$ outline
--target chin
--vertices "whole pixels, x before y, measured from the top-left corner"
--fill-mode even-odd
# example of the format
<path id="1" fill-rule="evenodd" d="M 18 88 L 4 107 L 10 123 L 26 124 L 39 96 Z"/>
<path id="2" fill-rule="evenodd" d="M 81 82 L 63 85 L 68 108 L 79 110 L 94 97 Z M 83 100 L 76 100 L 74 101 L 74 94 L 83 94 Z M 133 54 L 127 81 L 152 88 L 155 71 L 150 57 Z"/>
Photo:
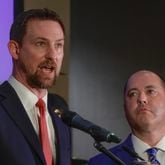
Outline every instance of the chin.
<path id="1" fill-rule="evenodd" d="M 45 89 L 50 88 L 55 84 L 55 81 L 52 81 L 48 82 L 42 83 L 42 87 L 47 88 Z"/>

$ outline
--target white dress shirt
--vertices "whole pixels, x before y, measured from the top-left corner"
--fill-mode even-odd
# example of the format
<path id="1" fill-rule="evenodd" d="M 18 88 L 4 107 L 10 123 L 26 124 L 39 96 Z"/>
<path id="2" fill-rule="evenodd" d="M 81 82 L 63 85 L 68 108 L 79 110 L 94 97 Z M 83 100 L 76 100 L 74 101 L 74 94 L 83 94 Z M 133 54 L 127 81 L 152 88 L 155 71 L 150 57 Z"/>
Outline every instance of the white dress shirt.
<path id="1" fill-rule="evenodd" d="M 18 81 L 12 76 L 11 76 L 8 81 L 10 84 L 15 90 L 24 107 L 29 118 L 38 136 L 39 136 L 39 131 L 38 116 L 40 116 L 39 109 L 34 105 L 37 103 L 38 99 L 38 97 L 28 89 L 28 88 Z M 42 98 L 45 103 L 46 107 L 46 119 L 48 131 L 51 147 L 53 155 L 53 156 L 54 161 L 56 157 L 55 142 L 54 129 L 51 118 L 48 112 L 47 99 L 48 93 L 46 93 L 46 95 Z"/>
<path id="2" fill-rule="evenodd" d="M 132 133 L 132 140 L 135 151 L 138 155 L 147 161 L 148 160 L 148 156 L 146 152 L 147 148 L 148 149 L 152 147 L 150 146 L 138 138 L 134 135 Z M 159 161 L 161 165 L 165 165 L 165 135 L 158 143 L 156 146 L 153 146 L 159 149 L 156 155 L 157 160 Z"/>

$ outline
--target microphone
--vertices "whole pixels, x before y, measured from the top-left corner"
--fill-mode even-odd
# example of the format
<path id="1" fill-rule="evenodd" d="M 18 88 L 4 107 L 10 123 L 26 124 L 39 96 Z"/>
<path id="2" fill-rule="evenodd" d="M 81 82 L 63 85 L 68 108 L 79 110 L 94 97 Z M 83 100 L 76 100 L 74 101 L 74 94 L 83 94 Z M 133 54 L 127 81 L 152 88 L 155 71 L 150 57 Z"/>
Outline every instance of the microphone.
<path id="1" fill-rule="evenodd" d="M 74 112 L 67 110 L 63 110 L 55 109 L 54 112 L 62 119 L 64 123 L 71 127 L 81 130 L 91 135 L 96 141 L 101 142 L 111 142 L 118 143 L 122 140 L 114 134 L 105 129 L 98 126 L 89 121 L 84 119 L 75 112 Z"/>

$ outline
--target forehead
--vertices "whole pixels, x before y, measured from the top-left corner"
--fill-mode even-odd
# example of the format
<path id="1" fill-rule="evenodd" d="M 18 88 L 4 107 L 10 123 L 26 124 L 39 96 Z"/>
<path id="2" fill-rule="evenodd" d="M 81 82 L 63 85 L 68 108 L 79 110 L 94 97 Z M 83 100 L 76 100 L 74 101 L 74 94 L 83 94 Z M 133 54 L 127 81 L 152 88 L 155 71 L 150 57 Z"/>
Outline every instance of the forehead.
<path id="1" fill-rule="evenodd" d="M 33 34 L 31 35 L 37 34 L 41 35 L 41 34 L 45 35 L 44 34 L 52 36 L 52 35 L 59 36 L 59 37 L 64 36 L 64 34 L 61 26 L 58 22 L 51 20 L 43 20 L 33 19 L 29 21 L 28 22 L 26 26 L 26 34 Z"/>
<path id="2" fill-rule="evenodd" d="M 128 80 L 126 90 L 127 91 L 133 88 L 138 88 L 136 89 L 144 88 L 148 86 L 153 86 L 157 87 L 158 86 L 162 86 L 162 82 L 159 76 L 152 72 L 146 71 L 141 71 L 134 73 Z"/>

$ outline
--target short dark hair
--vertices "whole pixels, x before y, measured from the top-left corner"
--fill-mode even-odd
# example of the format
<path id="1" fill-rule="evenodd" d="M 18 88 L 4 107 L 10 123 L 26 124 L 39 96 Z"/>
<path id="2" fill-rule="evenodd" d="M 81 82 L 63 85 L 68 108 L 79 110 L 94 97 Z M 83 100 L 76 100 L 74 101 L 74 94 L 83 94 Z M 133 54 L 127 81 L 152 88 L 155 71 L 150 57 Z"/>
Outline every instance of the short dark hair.
<path id="1" fill-rule="evenodd" d="M 65 35 L 65 30 L 64 25 L 60 17 L 55 11 L 45 8 L 41 9 L 33 9 L 25 11 L 19 14 L 14 21 L 11 27 L 10 32 L 10 40 L 14 40 L 20 44 L 21 46 L 24 35 L 25 37 L 27 24 L 30 20 L 51 20 L 55 21 L 59 23 Z"/>

